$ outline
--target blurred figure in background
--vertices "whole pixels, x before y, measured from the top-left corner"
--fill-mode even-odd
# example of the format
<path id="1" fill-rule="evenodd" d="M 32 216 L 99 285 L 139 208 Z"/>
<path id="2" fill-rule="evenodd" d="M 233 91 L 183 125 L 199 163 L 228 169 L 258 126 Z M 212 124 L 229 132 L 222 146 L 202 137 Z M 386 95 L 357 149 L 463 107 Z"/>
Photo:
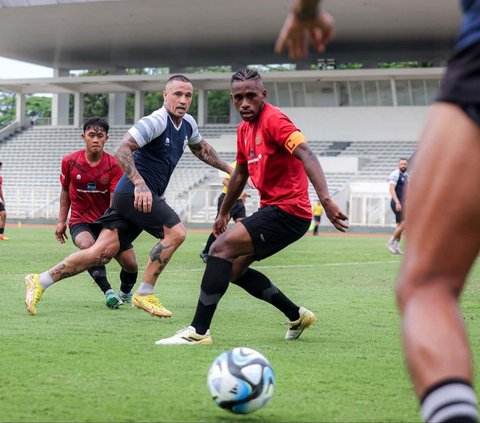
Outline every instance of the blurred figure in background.
<path id="1" fill-rule="evenodd" d="M 400 245 L 402 234 L 405 228 L 405 205 L 406 189 L 408 182 L 409 176 L 407 172 L 408 166 L 408 160 L 404 158 L 400 158 L 398 165 L 398 168 L 391 173 L 389 177 L 389 187 L 391 198 L 390 206 L 395 216 L 395 221 L 397 225 L 390 239 L 386 245 L 388 250 L 393 254 L 404 254 L 400 248 Z"/>
<path id="2" fill-rule="evenodd" d="M 11 238 L 6 237 L 4 233 L 6 222 L 6 218 L 7 216 L 5 206 L 5 201 L 2 188 L 3 184 L 3 178 L 0 174 L 0 241 L 6 241 L 10 239 Z M 2 162 L 0 162 L 0 172 L 2 167 Z"/>

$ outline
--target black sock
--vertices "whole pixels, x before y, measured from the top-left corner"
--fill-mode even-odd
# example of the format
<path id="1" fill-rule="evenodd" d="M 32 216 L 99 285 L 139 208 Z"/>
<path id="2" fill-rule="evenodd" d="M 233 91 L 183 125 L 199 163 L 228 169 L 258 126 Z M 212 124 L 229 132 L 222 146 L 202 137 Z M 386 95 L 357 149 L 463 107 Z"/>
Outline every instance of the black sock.
<path id="1" fill-rule="evenodd" d="M 0 228 L 0 235 L 4 234 L 4 228 Z"/>
<path id="2" fill-rule="evenodd" d="M 477 397 L 470 383 L 464 380 L 456 379 L 447 379 L 430 387 L 426 392 L 421 400 L 421 410 L 422 418 L 427 422 L 435 421 L 444 423 L 448 422 L 453 423 L 478 423 Z"/>
<path id="3" fill-rule="evenodd" d="M 241 278 L 233 283 L 241 287 L 254 297 L 261 299 L 271 304 L 285 314 L 290 321 L 296 321 L 299 317 L 299 307 L 297 306 L 287 297 L 269 280 L 267 276 L 256 270 L 249 268 Z"/>
<path id="4" fill-rule="evenodd" d="M 88 272 L 102 291 L 104 293 L 105 293 L 112 288 L 108 281 L 106 277 L 106 271 L 105 266 L 96 266 L 89 269 L 88 268 Z"/>
<path id="5" fill-rule="evenodd" d="M 134 286 L 136 282 L 138 274 L 138 272 L 130 273 L 122 269 L 120 273 L 120 282 L 121 280 L 120 290 L 125 294 L 126 294 L 130 293 Z"/>
<path id="6" fill-rule="evenodd" d="M 213 233 L 211 233 L 208 239 L 204 249 L 201 253 L 208 254 L 209 251 L 211 246 L 216 239 L 216 238 Z"/>
<path id="7" fill-rule="evenodd" d="M 205 334 L 209 327 L 218 303 L 228 288 L 231 270 L 232 268 L 232 263 L 224 259 L 212 256 L 208 256 L 206 267 L 202 280 L 200 294 L 195 315 L 191 324 L 196 330 L 197 334 Z"/>

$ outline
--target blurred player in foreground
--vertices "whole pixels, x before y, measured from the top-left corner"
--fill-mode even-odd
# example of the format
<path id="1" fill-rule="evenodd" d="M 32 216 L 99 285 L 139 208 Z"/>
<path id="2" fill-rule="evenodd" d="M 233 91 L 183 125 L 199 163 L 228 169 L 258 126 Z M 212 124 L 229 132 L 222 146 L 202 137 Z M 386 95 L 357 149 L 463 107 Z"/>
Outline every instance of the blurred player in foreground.
<path id="1" fill-rule="evenodd" d="M 430 112 L 415 158 L 415 173 L 410 182 L 407 195 L 406 242 L 406 255 L 401 269 L 397 291 L 398 302 L 402 317 L 405 356 L 415 390 L 421 402 L 421 413 L 424 420 L 430 422 L 478 422 L 477 398 L 473 388 L 473 364 L 467 335 L 459 304 L 459 298 L 480 249 L 480 6 L 480 0 L 463 0 L 464 17 L 438 100 Z"/>
<path id="2" fill-rule="evenodd" d="M 416 157 L 415 176 L 410 183 L 408 195 L 408 215 L 406 221 L 407 238 L 406 243 L 407 253 L 401 270 L 397 291 L 398 304 L 402 315 L 405 356 L 416 393 L 420 399 L 422 418 L 428 422 L 478 422 L 477 398 L 472 386 L 473 378 L 473 364 L 464 323 L 459 307 L 459 297 L 480 249 L 480 4 L 480 0 L 462 0 L 464 17 L 438 102 L 433 107 L 425 127 Z M 281 52 L 286 46 L 292 59 L 306 58 L 309 38 L 317 52 L 321 52 L 332 33 L 333 21 L 329 15 L 319 10 L 319 0 L 292 0 L 292 10 L 281 29 L 276 45 L 276 51 Z"/>

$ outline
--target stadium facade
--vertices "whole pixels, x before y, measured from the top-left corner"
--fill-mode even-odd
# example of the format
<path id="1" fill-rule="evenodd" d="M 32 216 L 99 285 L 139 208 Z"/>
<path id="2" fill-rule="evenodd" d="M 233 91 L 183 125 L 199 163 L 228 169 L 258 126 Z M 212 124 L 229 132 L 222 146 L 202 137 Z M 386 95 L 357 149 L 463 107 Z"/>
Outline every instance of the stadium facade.
<path id="1" fill-rule="evenodd" d="M 25 96 L 36 93 L 53 94 L 51 126 L 79 128 L 83 121 L 83 96 L 88 93 L 109 94 L 109 121 L 113 127 L 132 123 L 125 119 L 126 96 L 134 96 L 134 121 L 144 115 L 144 93 L 162 90 L 169 74 L 182 72 L 190 77 L 199 93 L 197 119 L 201 129 L 216 123 L 208 113 L 208 94 L 215 90 L 228 90 L 230 73 L 189 73 L 193 67 L 228 66 L 235 70 L 246 65 L 285 64 L 288 56 L 273 55 L 274 40 L 289 8 L 290 0 L 211 0 L 107 0 L 103 1 L 49 0 L 0 0 L 0 55 L 54 68 L 54 78 L 0 80 L 0 90 L 16 93 L 16 122 L 0 131 L 0 140 L 29 123 L 25 115 Z M 324 4 L 336 18 L 337 32 L 324 57 L 311 56 L 291 68 L 296 70 L 263 73 L 269 101 L 283 109 L 310 139 L 318 142 L 318 154 L 323 155 L 322 164 L 328 172 L 361 175 L 370 161 L 373 168 L 364 180 L 384 181 L 384 174 L 398 154 L 411 153 L 430 105 L 438 93 L 442 76 L 460 21 L 459 2 L 450 0 L 354 0 L 328 1 Z M 370 224 L 366 211 L 375 209 L 375 189 L 358 197 L 359 221 Z M 379 62 L 426 61 L 430 66 L 401 69 L 379 67 Z M 168 68 L 164 75 L 126 75 L 126 68 Z M 213 143 L 219 151 L 233 151 L 235 147 L 232 135 L 215 138 Z M 390 156 L 384 157 L 377 152 L 368 153 L 369 145 L 361 143 L 389 143 Z M 109 76 L 76 76 L 71 70 L 110 70 Z M 232 108 L 224 123 L 235 125 L 239 120 Z M 380 187 L 381 218 L 385 223 L 385 194 Z M 340 70 L 341 64 L 363 64 L 363 69 Z M 351 195 L 343 201 L 355 212 L 354 199 Z M 383 163 L 383 169 L 374 169 L 373 163 Z M 11 172 L 7 161 L 4 172 Z M 73 120 L 68 109 L 73 105 Z M 4 148 L 0 154 L 7 154 L 8 145 Z M 356 191 L 351 183 L 349 192 Z"/>

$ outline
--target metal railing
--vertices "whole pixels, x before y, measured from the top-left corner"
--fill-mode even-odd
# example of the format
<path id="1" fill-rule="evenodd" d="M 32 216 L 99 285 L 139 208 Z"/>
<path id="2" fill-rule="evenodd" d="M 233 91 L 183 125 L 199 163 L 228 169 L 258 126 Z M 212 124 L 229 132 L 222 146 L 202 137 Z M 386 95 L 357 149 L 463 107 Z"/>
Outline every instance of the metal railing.
<path id="1" fill-rule="evenodd" d="M 37 220 L 53 221 L 57 219 L 59 208 L 59 197 L 60 189 L 29 187 L 11 187 L 4 190 L 8 220 Z M 348 192 L 348 187 L 334 195 L 334 199 L 341 208 L 346 211 L 349 216 L 350 226 L 381 227 L 391 227 L 395 225 L 394 216 L 390 208 L 390 197 L 388 193 L 382 192 Z M 165 195 L 167 203 L 175 210 L 184 222 L 195 224 L 213 224 L 217 211 L 217 198 L 221 191 L 217 189 L 205 189 L 201 188 L 187 191 L 168 190 Z M 247 215 L 251 214 L 259 208 L 259 198 L 256 191 L 251 191 L 246 203 Z M 322 219 L 322 226 L 330 226 L 328 219 Z"/>

